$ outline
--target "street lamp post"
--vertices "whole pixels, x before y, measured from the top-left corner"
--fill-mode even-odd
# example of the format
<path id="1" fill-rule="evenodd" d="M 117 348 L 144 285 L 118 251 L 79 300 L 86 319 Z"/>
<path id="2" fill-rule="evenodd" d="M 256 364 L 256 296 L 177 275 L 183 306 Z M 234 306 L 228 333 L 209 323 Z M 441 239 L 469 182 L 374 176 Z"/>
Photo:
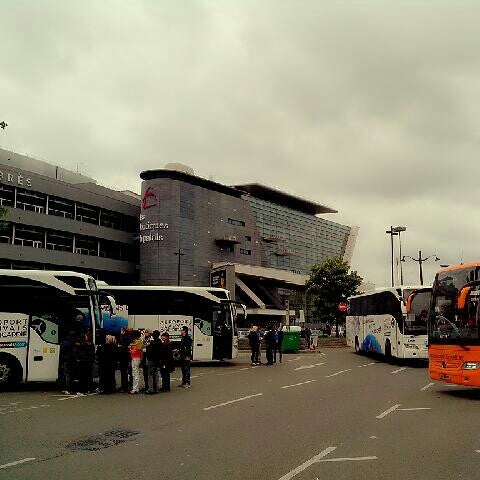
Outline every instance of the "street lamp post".
<path id="1" fill-rule="evenodd" d="M 180 286 L 180 281 L 181 263 L 181 257 L 185 255 L 185 254 L 180 247 L 177 251 L 173 253 L 177 256 L 178 256 L 177 278 L 177 285 Z"/>
<path id="2" fill-rule="evenodd" d="M 400 233 L 404 231 L 406 231 L 406 227 L 395 227 L 391 226 L 390 229 L 385 232 L 390 235 L 391 247 L 391 285 L 393 288 L 394 284 L 394 251 L 393 236 L 399 236 L 399 242 L 400 240 Z M 401 267 L 400 266 L 401 280 L 401 284 L 403 284 L 403 271 Z M 401 241 L 400 243 L 400 258 L 401 256 Z"/>
<path id="3" fill-rule="evenodd" d="M 387 232 L 385 233 L 390 235 L 391 245 L 391 285 L 393 288 L 394 284 L 394 255 L 393 240 L 393 236 L 398 235 L 395 231 L 392 225 L 390 229 L 390 230 L 385 231 Z"/>
<path id="4" fill-rule="evenodd" d="M 429 256 L 425 258 L 422 258 L 422 253 L 420 249 L 419 253 L 418 258 L 414 258 L 410 256 L 406 255 L 401 258 L 401 262 L 405 262 L 405 258 L 409 258 L 414 261 L 419 263 L 419 268 L 420 284 L 423 285 L 423 270 L 422 265 L 431 258 L 435 256 L 434 260 L 436 261 L 440 261 L 440 258 L 435 254 Z"/>
<path id="5" fill-rule="evenodd" d="M 401 260 L 402 257 L 402 253 L 401 236 L 401 232 L 405 232 L 407 227 L 403 226 L 397 226 L 399 227 L 394 227 L 394 232 L 398 233 L 399 239 L 399 256 Z M 403 286 L 403 270 L 402 263 L 400 260 L 400 284 Z"/>

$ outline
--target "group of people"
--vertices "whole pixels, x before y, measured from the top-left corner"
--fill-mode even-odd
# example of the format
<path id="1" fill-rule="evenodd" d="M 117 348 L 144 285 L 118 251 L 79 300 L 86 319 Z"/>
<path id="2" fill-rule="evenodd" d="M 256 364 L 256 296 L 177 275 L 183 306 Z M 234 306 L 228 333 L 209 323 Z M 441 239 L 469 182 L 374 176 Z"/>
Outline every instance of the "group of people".
<path id="1" fill-rule="evenodd" d="M 272 365 L 276 362 L 278 353 L 280 364 L 282 361 L 282 351 L 283 333 L 281 329 L 278 325 L 268 325 L 264 337 L 267 365 Z M 251 352 L 251 365 L 256 366 L 261 364 L 260 353 L 261 338 L 258 326 L 254 325 L 251 328 L 247 336 Z"/>
<path id="2" fill-rule="evenodd" d="M 60 375 L 66 394 L 73 392 L 75 379 L 79 381 L 78 392 L 89 393 L 93 391 L 93 372 L 95 361 L 97 359 L 99 380 L 98 393 L 109 394 L 117 391 L 116 371 L 120 369 L 120 392 L 137 394 L 142 391 L 147 394 L 153 394 L 170 391 L 171 375 L 175 368 L 173 349 L 168 332 L 164 332 L 124 328 L 118 337 L 111 335 L 106 335 L 102 338 L 97 338 L 97 349 L 92 341 L 91 334 L 74 331 L 70 332 L 69 338 L 61 344 L 60 355 Z M 176 347 L 182 372 L 182 382 L 180 386 L 184 388 L 190 388 L 190 364 L 192 353 L 192 340 L 188 331 L 188 326 L 183 326 L 181 332 L 181 338 L 179 343 Z M 143 373 L 143 390 L 140 389 L 140 379 Z M 161 385 L 159 385 L 159 374 L 161 379 Z"/>

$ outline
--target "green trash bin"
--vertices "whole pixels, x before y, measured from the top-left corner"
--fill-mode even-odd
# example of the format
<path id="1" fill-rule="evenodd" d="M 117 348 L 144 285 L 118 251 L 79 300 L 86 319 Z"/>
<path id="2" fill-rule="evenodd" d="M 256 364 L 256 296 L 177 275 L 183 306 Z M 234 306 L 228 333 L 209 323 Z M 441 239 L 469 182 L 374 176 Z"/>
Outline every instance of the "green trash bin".
<path id="1" fill-rule="evenodd" d="M 284 326 L 282 329 L 283 335 L 282 348 L 282 352 L 294 351 L 296 354 L 300 349 L 301 344 L 300 339 L 300 334 L 301 330 L 300 326 Z"/>

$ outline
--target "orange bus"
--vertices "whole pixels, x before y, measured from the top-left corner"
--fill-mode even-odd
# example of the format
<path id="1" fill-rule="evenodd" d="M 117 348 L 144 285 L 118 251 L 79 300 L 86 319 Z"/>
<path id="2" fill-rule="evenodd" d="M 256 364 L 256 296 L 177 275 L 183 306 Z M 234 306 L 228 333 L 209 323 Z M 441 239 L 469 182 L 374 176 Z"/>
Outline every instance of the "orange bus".
<path id="1" fill-rule="evenodd" d="M 454 384 L 470 386 L 480 386 L 480 331 L 479 327 L 480 313 L 480 262 L 447 267 L 438 272 L 433 285 L 432 300 L 429 317 L 428 341 L 429 345 L 429 374 L 432 379 Z"/>

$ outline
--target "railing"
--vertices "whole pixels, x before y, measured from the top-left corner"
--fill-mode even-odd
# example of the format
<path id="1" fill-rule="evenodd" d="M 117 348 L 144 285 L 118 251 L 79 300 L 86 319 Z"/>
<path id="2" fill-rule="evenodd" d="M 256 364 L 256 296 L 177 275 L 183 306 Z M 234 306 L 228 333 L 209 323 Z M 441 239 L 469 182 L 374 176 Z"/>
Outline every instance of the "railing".
<path id="1" fill-rule="evenodd" d="M 37 241 L 28 239 L 24 239 L 16 237 L 14 241 L 14 245 L 28 246 L 36 248 L 43 248 L 43 242 L 41 241 Z"/>
<path id="2" fill-rule="evenodd" d="M 9 243 L 11 242 L 11 238 L 8 236 L 0 236 L 0 243 Z"/>
<path id="3" fill-rule="evenodd" d="M 45 209 L 45 207 L 17 201 L 16 208 L 22 209 L 26 211 L 33 211 L 37 213 L 44 213 Z"/>
<path id="4" fill-rule="evenodd" d="M 71 246 L 66 245 L 56 244 L 48 242 L 47 241 L 46 248 L 49 250 L 56 250 L 61 251 L 72 252 L 73 251 L 73 247 L 70 245 Z"/>
<path id="5" fill-rule="evenodd" d="M 57 216 L 65 218 L 73 219 L 74 215 L 72 213 L 61 210 L 53 209 L 49 208 L 49 212 L 48 210 L 49 215 Z"/>
<path id="6" fill-rule="evenodd" d="M 13 207 L 13 200 L 6 199 L 4 198 L 0 198 L 0 206 L 11 207 Z"/>
<path id="7" fill-rule="evenodd" d="M 75 248 L 75 253 L 92 256 L 98 256 L 98 251 L 96 250 L 92 250 L 84 248 L 77 248 L 79 247 Z"/>

